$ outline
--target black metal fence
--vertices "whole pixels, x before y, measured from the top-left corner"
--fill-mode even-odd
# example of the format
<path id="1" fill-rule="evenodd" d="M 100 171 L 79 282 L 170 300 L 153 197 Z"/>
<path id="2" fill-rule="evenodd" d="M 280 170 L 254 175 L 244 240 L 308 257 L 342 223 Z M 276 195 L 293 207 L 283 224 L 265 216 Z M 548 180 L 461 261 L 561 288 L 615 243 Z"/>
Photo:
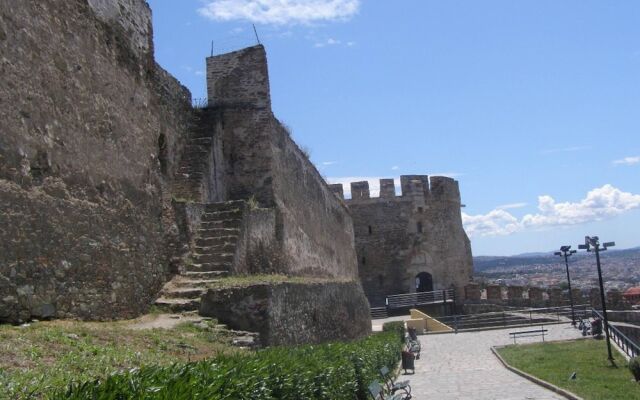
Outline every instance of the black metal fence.
<path id="1" fill-rule="evenodd" d="M 570 321 L 572 314 L 571 307 L 550 307 L 548 308 L 513 308 L 507 311 L 460 315 L 445 316 L 436 318 L 441 322 L 451 327 L 456 331 L 461 330 L 504 327 L 515 326 L 523 326 L 544 323 Z M 589 314 L 589 304 L 574 306 L 574 312 L 577 319 Z"/>
<path id="2" fill-rule="evenodd" d="M 629 338 L 625 335 L 616 327 L 610 323 L 608 324 L 609 330 L 609 334 L 610 338 L 614 341 L 623 352 L 630 357 L 640 356 L 640 346 L 639 346 Z M 598 310 L 592 309 L 591 312 L 591 316 L 594 318 L 598 318 L 602 321 L 604 320 L 602 314 Z"/>
<path id="3" fill-rule="evenodd" d="M 435 291 L 400 294 L 387 296 L 386 301 L 386 305 L 387 309 L 409 308 L 426 305 L 444 303 L 455 303 L 455 289 L 444 289 Z"/>

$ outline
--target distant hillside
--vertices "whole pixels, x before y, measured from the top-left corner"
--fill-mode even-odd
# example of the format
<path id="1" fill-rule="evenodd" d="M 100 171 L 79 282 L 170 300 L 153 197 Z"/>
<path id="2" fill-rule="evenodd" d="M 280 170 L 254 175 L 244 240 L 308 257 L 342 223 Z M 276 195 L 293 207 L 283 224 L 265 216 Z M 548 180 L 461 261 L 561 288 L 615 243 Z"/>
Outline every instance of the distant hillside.
<path id="1" fill-rule="evenodd" d="M 527 253 L 511 256 L 479 256 L 473 258 L 474 268 L 474 273 L 481 273 L 489 269 L 496 270 L 513 267 L 522 266 L 545 265 L 558 263 L 558 257 L 553 254 L 557 250 L 546 253 L 539 252 L 537 253 Z M 628 249 L 620 250 L 610 250 L 602 254 L 604 259 L 611 259 L 633 257 L 640 257 L 640 246 Z M 576 259 L 587 256 L 587 252 L 581 251 L 575 255 Z"/>

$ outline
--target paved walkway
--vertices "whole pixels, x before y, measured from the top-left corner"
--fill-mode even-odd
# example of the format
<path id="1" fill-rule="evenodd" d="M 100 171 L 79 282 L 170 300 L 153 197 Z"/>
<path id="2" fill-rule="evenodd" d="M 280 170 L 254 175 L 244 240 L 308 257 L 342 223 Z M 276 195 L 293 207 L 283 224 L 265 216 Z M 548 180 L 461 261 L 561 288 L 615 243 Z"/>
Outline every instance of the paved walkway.
<path id="1" fill-rule="evenodd" d="M 413 400 L 457 400 L 468 399 L 479 400 L 498 399 L 502 400 L 549 399 L 566 399 L 525 379 L 504 368 L 490 350 L 490 346 L 513 344 L 512 340 L 507 333 L 517 330 L 525 330 L 530 328 L 520 327 L 504 329 L 452 334 L 426 335 L 419 336 L 422 346 L 421 358 L 416 361 L 416 370 L 414 375 L 399 375 L 398 380 L 409 379 L 412 388 Z M 567 324 L 545 326 L 550 336 L 545 336 L 545 340 L 563 340 L 581 337 L 579 331 Z M 541 337 L 518 338 L 518 343 L 541 342 Z"/>

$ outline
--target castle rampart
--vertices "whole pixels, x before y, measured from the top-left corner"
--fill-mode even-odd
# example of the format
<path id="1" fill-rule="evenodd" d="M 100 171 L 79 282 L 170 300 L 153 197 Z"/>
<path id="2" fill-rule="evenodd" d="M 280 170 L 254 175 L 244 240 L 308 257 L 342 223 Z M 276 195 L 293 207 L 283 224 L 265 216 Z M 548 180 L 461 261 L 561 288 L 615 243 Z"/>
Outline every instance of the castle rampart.
<path id="1" fill-rule="evenodd" d="M 471 280 L 472 266 L 470 243 L 462 227 L 460 208 L 460 195 L 457 181 L 446 177 L 429 177 L 425 175 L 402 175 L 400 179 L 401 193 L 397 196 L 393 179 L 380 179 L 380 195 L 372 198 L 367 181 L 350 183 L 351 198 L 344 201 L 353 216 L 359 274 L 369 301 L 376 306 L 384 305 L 386 296 L 394 294 L 445 289 L 455 286 L 459 302 L 464 298 L 463 287 Z M 341 184 L 335 184 L 330 187 L 340 198 L 344 198 L 344 189 Z"/>
<path id="2" fill-rule="evenodd" d="M 0 92 L 4 95 L 0 115 L 0 322 L 62 317 L 100 320 L 138 316 L 155 303 L 175 311 L 198 308 L 200 286 L 172 294 L 167 281 L 185 276 L 215 277 L 238 273 L 284 272 L 290 275 L 321 277 L 336 284 L 316 287 L 317 298 L 310 292 L 305 304 L 329 308 L 336 295 L 355 309 L 359 330 L 345 333 L 352 338 L 368 332 L 368 305 L 358 282 L 352 220 L 343 201 L 337 198 L 271 111 L 266 54 L 262 45 L 207 59 L 209 105 L 203 109 L 192 109 L 190 93 L 154 62 L 150 9 L 144 0 L 105 0 L 67 1 L 45 0 L 1 3 L 0 12 L 12 17 L 0 19 L 0 50 L 3 56 Z M 287 295 L 271 307 L 276 314 L 288 311 Z M 323 329 L 336 320 L 314 320 L 306 329 Z M 250 262 L 257 248 L 269 259 L 263 264 Z M 293 312 L 286 319 L 293 325 L 308 324 Z M 306 291 L 297 288 L 295 299 L 304 298 Z M 331 339 L 333 330 L 316 340 Z"/>

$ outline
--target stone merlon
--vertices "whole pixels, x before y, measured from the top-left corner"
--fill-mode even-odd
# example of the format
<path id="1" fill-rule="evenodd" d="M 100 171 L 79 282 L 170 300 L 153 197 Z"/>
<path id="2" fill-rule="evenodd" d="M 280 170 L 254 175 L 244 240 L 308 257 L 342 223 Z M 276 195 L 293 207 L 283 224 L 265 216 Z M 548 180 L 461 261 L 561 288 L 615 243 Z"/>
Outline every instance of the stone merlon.
<path id="1" fill-rule="evenodd" d="M 208 93 L 208 103 L 210 107 L 223 106 L 236 106 L 271 109 L 270 91 L 266 53 L 263 45 L 259 45 L 228 53 L 206 58 Z"/>

